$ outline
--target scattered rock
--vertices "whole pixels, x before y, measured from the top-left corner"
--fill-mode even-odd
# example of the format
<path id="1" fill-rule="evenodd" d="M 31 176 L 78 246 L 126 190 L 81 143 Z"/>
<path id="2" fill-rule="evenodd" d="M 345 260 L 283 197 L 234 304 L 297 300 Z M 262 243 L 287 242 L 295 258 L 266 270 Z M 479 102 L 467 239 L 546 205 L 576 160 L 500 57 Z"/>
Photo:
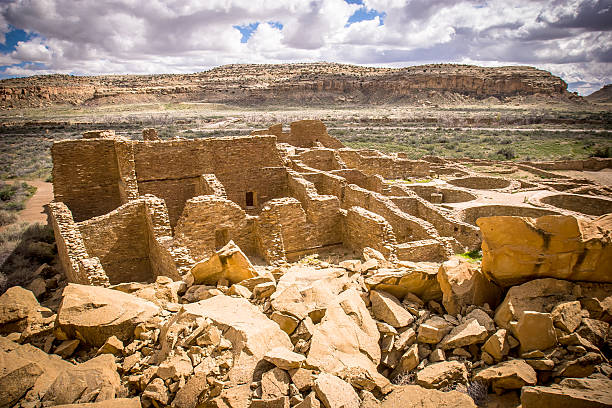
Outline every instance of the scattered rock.
<path id="1" fill-rule="evenodd" d="M 300 368 L 306 360 L 306 357 L 300 354 L 291 351 L 285 348 L 278 347 L 269 351 L 265 354 L 264 359 L 272 363 L 279 368 L 286 370 Z"/>
<path id="2" fill-rule="evenodd" d="M 457 391 L 443 392 L 438 390 L 428 389 L 415 385 L 406 385 L 395 388 L 390 394 L 385 397 L 380 406 L 382 408 L 396 408 L 400 407 L 405 408 L 476 408 L 475 402 L 466 394 Z"/>
<path id="3" fill-rule="evenodd" d="M 115 398 L 119 392 L 121 387 L 120 378 L 116 370 L 115 360 L 112 355 L 105 354 L 94 358 L 78 365 L 65 370 L 59 374 L 44 395 L 43 402 L 49 402 L 55 405 L 97 401 L 101 401 Z"/>
<path id="4" fill-rule="evenodd" d="M 400 302 L 393 295 L 383 292 L 372 290 L 370 293 L 370 300 L 372 303 L 372 312 L 377 319 L 385 322 L 396 328 L 404 327 L 410 324 L 414 321 L 414 317 L 407 310 L 403 308 Z"/>
<path id="5" fill-rule="evenodd" d="M 426 388 L 432 388 L 439 389 L 451 385 L 460 383 L 463 384 L 467 383 L 468 377 L 468 373 L 464 364 L 456 361 L 446 361 L 432 364 L 417 372 L 416 380 L 417 384 Z"/>
<path id="6" fill-rule="evenodd" d="M 555 326 L 569 333 L 573 333 L 580 324 L 582 320 L 582 313 L 580 301 L 572 301 L 570 302 L 564 302 L 557 305 L 552 309 L 551 316 Z"/>
<path id="7" fill-rule="evenodd" d="M 100 347 L 113 335 L 123 341 L 131 339 L 137 325 L 148 321 L 159 313 L 160 309 L 157 305 L 137 297 L 114 290 L 101 287 L 70 284 L 64 289 L 62 301 L 57 315 L 57 326 L 66 338 L 78 339 L 88 344 Z"/>
<path id="8" fill-rule="evenodd" d="M 473 263 L 459 257 L 453 257 L 441 265 L 437 276 L 443 295 L 442 303 L 449 314 L 455 315 L 461 312 L 462 308 L 472 305 L 483 306 L 486 302 L 490 307 L 495 307 L 499 301 L 501 294 L 500 288 L 489 280 Z"/>
<path id="9" fill-rule="evenodd" d="M 360 408 L 360 401 L 359 397 L 351 385 L 337 377 L 326 373 L 321 373 L 315 381 L 314 388 L 316 395 L 326 408 Z"/>
<path id="10" fill-rule="evenodd" d="M 519 389 L 526 385 L 535 385 L 537 381 L 536 373 L 532 367 L 523 360 L 517 359 L 503 362 L 491 367 L 485 369 L 478 372 L 474 378 L 476 380 L 482 381 L 490 385 L 495 393 L 500 394 L 507 390 Z"/>
<path id="11" fill-rule="evenodd" d="M 453 328 L 449 334 L 445 336 L 439 345 L 443 349 L 449 349 L 484 342 L 488 336 L 488 332 L 485 327 L 479 324 L 476 319 L 471 319 Z"/>
<path id="12" fill-rule="evenodd" d="M 547 313 L 540 313 L 538 312 L 524 311 L 516 324 L 511 324 L 511 328 L 514 335 L 520 343 L 521 353 L 537 350 L 543 351 L 555 346 L 557 343 L 557 339 L 551 315 Z"/>
<path id="13" fill-rule="evenodd" d="M 202 284 L 215 285 L 220 279 L 225 279 L 232 284 L 238 283 L 250 278 L 256 277 L 257 273 L 252 264 L 236 244 L 232 240 L 222 248 L 206 260 L 198 263 L 190 270 L 195 284 Z"/>
<path id="14" fill-rule="evenodd" d="M 588 379 L 565 379 L 559 384 L 554 384 L 550 386 L 531 386 L 523 387 L 521 394 L 521 407 L 526 408 L 555 407 L 588 408 L 600 408 L 612 406 L 612 380 Z"/>

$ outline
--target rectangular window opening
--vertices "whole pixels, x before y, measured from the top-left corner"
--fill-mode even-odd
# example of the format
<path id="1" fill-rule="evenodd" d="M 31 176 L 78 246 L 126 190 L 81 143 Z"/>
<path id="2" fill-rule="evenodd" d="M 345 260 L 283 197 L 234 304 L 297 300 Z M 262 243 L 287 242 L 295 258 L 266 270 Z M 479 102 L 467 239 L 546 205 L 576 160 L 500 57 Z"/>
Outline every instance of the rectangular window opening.
<path id="1" fill-rule="evenodd" d="M 246 207 L 254 207 L 255 205 L 255 197 L 254 192 L 250 191 L 248 192 L 246 192 Z"/>

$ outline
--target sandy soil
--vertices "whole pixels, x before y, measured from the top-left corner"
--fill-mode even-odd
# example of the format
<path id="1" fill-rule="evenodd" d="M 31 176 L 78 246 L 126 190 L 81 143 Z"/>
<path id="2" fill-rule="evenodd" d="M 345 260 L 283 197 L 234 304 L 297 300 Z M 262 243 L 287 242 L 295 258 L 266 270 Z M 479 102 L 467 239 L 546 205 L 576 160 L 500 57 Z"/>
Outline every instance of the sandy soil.
<path id="1" fill-rule="evenodd" d="M 38 222 L 43 223 L 47 223 L 47 216 L 44 212 L 43 206 L 47 204 L 53 200 L 53 188 L 52 183 L 46 182 L 42 180 L 28 180 L 25 182 L 38 188 L 36 192 L 26 203 L 26 208 L 18 214 L 18 222 L 23 222 L 34 223 Z"/>

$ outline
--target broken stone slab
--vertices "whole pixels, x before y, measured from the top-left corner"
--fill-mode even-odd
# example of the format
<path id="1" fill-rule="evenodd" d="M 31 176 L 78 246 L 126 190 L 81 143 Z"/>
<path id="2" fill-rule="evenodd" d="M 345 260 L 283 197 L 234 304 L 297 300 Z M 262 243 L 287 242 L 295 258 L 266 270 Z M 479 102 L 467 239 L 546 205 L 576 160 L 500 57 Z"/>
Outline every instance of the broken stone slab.
<path id="1" fill-rule="evenodd" d="M 274 310 L 294 317 L 301 321 L 316 312 L 324 312 L 328 304 L 342 292 L 349 281 L 346 271 L 342 268 L 328 268 L 318 269 L 307 266 L 296 265 L 288 269 L 278 281 L 275 292 L 271 295 L 271 304 Z M 311 318 L 317 317 L 313 315 Z"/>
<path id="2" fill-rule="evenodd" d="M 141 408 L 141 402 L 139 397 L 135 397 L 133 398 L 115 398 L 98 402 L 85 403 L 75 404 L 68 404 L 56 405 L 55 408 Z"/>
<path id="3" fill-rule="evenodd" d="M 158 276 L 154 283 L 141 283 L 137 282 L 123 283 L 111 286 L 109 288 L 133 295 L 152 302 L 161 307 L 165 307 L 169 303 L 179 303 L 178 293 L 187 289 L 184 281 L 173 281 L 170 277 L 164 276 Z"/>
<path id="4" fill-rule="evenodd" d="M 537 382 L 537 376 L 535 370 L 523 360 L 518 359 L 503 362 L 480 371 L 475 375 L 474 380 L 483 382 L 491 386 L 493 390 L 496 394 L 500 394 L 508 390 L 521 389 L 521 387 L 528 385 L 535 385 Z"/>
<path id="5" fill-rule="evenodd" d="M 606 379 L 577 379 L 569 378 L 561 381 L 561 384 L 554 384 L 550 386 L 528 386 L 522 388 L 521 397 L 521 404 L 523 408 L 558 407 L 585 408 L 602 408 L 612 406 L 612 380 Z"/>
<path id="6" fill-rule="evenodd" d="M 0 296 L 0 334 L 6 334 L 16 332 L 22 332 L 32 325 L 40 321 L 45 317 L 49 316 L 53 313 L 48 309 L 41 306 L 32 292 L 19 286 L 15 286 L 7 289 L 5 293 Z"/>
<path id="7" fill-rule="evenodd" d="M 438 316 L 435 316 L 428 319 L 418 327 L 418 335 L 417 340 L 419 343 L 436 344 L 440 342 L 451 330 L 453 326 L 446 320 Z"/>
<path id="8" fill-rule="evenodd" d="M 152 400 L 157 401 L 162 404 L 167 404 L 169 400 L 169 393 L 167 388 L 162 378 L 155 378 L 148 384 L 143 393 L 143 397 L 148 398 Z"/>
<path id="9" fill-rule="evenodd" d="M 481 217 L 476 222 L 482 232 L 483 248 L 482 271 L 501 286 L 506 287 L 516 285 L 533 279 L 547 277 L 577 281 L 612 283 L 612 276 L 609 272 L 609 267 L 612 262 L 612 241 L 610 240 L 609 215 L 592 220 L 563 215 L 549 215 L 536 218 L 507 216 Z"/>
<path id="10" fill-rule="evenodd" d="M 182 309 L 164 327 L 160 335 L 163 352 L 161 357 L 166 358 L 163 353 L 169 353 L 172 348 L 172 340 L 177 333 L 200 319 L 209 319 L 213 327 L 221 331 L 226 339 L 230 341 L 232 346 L 233 364 L 229 372 L 230 383 L 234 385 L 251 383 L 257 366 L 269 350 L 279 347 L 292 350 L 293 346 L 287 334 L 281 330 L 279 326 L 267 317 L 255 306 L 246 299 L 220 295 L 195 303 L 183 305 Z"/>
<path id="11" fill-rule="evenodd" d="M 98 355 L 103 354 L 112 354 L 118 356 L 122 354 L 124 347 L 123 342 L 115 336 L 110 336 L 106 341 L 100 348 L 97 353 Z"/>
<path id="12" fill-rule="evenodd" d="M 552 316 L 548 313 L 542 313 L 529 311 L 525 311 L 521 315 L 517 323 L 511 322 L 511 329 L 514 336 L 520 343 L 520 354 L 531 351 L 538 350 L 543 351 L 553 347 L 557 344 L 557 338 L 553 323 Z"/>
<path id="13" fill-rule="evenodd" d="M 389 293 L 399 299 L 403 299 L 407 293 L 412 293 L 424 301 L 435 300 L 442 300 L 442 292 L 437 277 L 437 270 L 409 262 L 402 262 L 405 267 L 398 269 L 378 269 L 378 271 L 365 279 L 365 283 L 368 289 L 381 291 Z"/>
<path id="14" fill-rule="evenodd" d="M 72 355 L 78 346 L 80 342 L 80 340 L 76 339 L 74 340 L 66 340 L 61 343 L 54 351 L 54 354 L 56 354 L 60 356 L 65 359 L 66 359 Z"/>
<path id="15" fill-rule="evenodd" d="M 261 379 L 261 399 L 265 400 L 269 400 L 289 395 L 289 386 L 291 382 L 290 376 L 285 370 L 275 367 L 275 368 L 264 373 Z"/>
<path id="16" fill-rule="evenodd" d="M 423 369 L 417 372 L 416 383 L 422 387 L 438 389 L 443 388 L 449 385 L 461 383 L 462 384 L 466 384 L 468 380 L 468 373 L 465 364 L 455 361 L 445 361 L 429 365 Z"/>
<path id="17" fill-rule="evenodd" d="M 360 408 L 360 400 L 358 395 L 352 386 L 336 376 L 326 373 L 320 373 L 314 383 L 314 390 L 318 399 L 321 401 L 326 408 Z"/>
<path id="18" fill-rule="evenodd" d="M 175 408 L 194 408 L 198 406 L 200 402 L 200 396 L 209 386 L 206 379 L 207 377 L 207 373 L 202 372 L 196 373 L 187 380 L 185 386 L 180 387 L 170 405 Z"/>
<path id="19" fill-rule="evenodd" d="M 408 349 L 400 358 L 398 363 L 391 375 L 394 379 L 395 378 L 400 375 L 405 374 L 410 372 L 418 366 L 420 362 L 419 353 L 419 348 L 417 344 L 414 344 L 408 348 Z"/>
<path id="20" fill-rule="evenodd" d="M 215 286 L 203 285 L 194 285 L 190 286 L 182 297 L 183 301 L 190 303 L 194 303 L 203 300 L 219 295 L 224 293 Z"/>
<path id="21" fill-rule="evenodd" d="M 477 308 L 468 313 L 462 320 L 462 323 L 471 319 L 476 319 L 480 325 L 486 328 L 488 332 L 495 332 L 495 324 L 493 319 L 486 312 L 481 309 Z"/>
<path id="22" fill-rule="evenodd" d="M 294 406 L 296 407 L 294 408 L 320 408 L 320 403 L 318 399 L 316 397 L 316 393 L 313 391 L 306 396 L 303 401 Z"/>
<path id="23" fill-rule="evenodd" d="M 510 350 L 510 346 L 507 337 L 507 331 L 504 329 L 500 329 L 497 331 L 487 339 L 482 348 L 483 351 L 487 353 L 491 356 L 498 362 L 502 360 L 508 354 Z"/>
<path id="24" fill-rule="evenodd" d="M 94 358 L 76 366 L 73 366 L 61 372 L 50 386 L 43 398 L 43 403 L 52 403 L 53 405 L 68 404 L 84 402 L 89 402 L 93 399 L 100 401 L 114 398 L 120 390 L 121 386 L 120 378 L 116 369 L 115 359 L 112 355 L 106 354 Z"/>
<path id="25" fill-rule="evenodd" d="M 553 373 L 553 376 L 558 377 L 586 377 L 590 375 L 594 372 L 596 366 L 602 362 L 602 358 L 599 353 L 589 352 L 582 356 L 572 360 L 565 361 L 558 366 Z"/>
<path id="26" fill-rule="evenodd" d="M 64 289 L 62 296 L 62 302 L 58 311 L 56 326 L 65 338 L 78 339 L 90 345 L 99 347 L 103 345 L 109 337 L 114 335 L 124 342 L 134 337 L 134 329 L 141 323 L 145 323 L 160 313 L 160 308 L 156 305 L 141 298 L 118 291 L 101 287 L 70 284 Z"/>
<path id="27" fill-rule="evenodd" d="M 551 312 L 551 316 L 555 326 L 569 333 L 575 332 L 582 320 L 582 312 L 581 305 L 579 301 L 562 302 L 555 306 Z"/>
<path id="28" fill-rule="evenodd" d="M 443 392 L 438 390 L 424 388 L 417 385 L 405 385 L 396 387 L 389 395 L 387 395 L 380 405 L 381 408 L 475 408 L 477 407 L 473 400 L 466 393 L 462 393 L 458 391 Z"/>
<path id="29" fill-rule="evenodd" d="M 484 342 L 488 336 L 488 330 L 475 319 L 471 319 L 453 328 L 449 334 L 445 336 L 443 340 L 440 342 L 439 347 L 443 349 L 449 349 L 461 347 Z"/>
<path id="30" fill-rule="evenodd" d="M 500 288 L 494 283 L 489 280 L 478 268 L 475 264 L 459 257 L 453 257 L 441 265 L 437 275 L 437 279 L 443 294 L 442 302 L 447 312 L 451 315 L 456 315 L 460 313 L 464 307 L 471 305 L 483 306 L 486 302 L 493 309 L 501 300 L 502 293 Z"/>
<path id="31" fill-rule="evenodd" d="M 215 285 L 222 279 L 226 279 L 231 284 L 238 283 L 250 278 L 258 276 L 257 272 L 250 261 L 237 245 L 232 240 L 214 254 L 208 259 L 197 263 L 190 271 L 194 284 L 200 284 Z"/>
<path id="32" fill-rule="evenodd" d="M 401 303 L 393 295 L 383 292 L 372 290 L 370 293 L 370 299 L 372 306 L 372 312 L 377 319 L 385 322 L 396 328 L 404 327 L 410 324 L 415 320 L 412 314 L 402 307 Z"/>
<path id="33" fill-rule="evenodd" d="M 381 354 L 378 342 L 380 336 L 376 324 L 372 318 L 359 292 L 353 289 L 348 289 L 335 298 L 335 302 L 328 304 L 325 315 L 319 324 L 315 325 L 314 332 L 311 339 L 311 345 L 307 357 L 307 366 L 317 368 L 328 373 L 342 376 L 351 375 L 351 381 L 361 382 L 361 388 L 371 389 L 376 388 L 382 389 L 388 386 L 389 382 L 386 378 L 379 374 L 376 368 L 380 362 Z"/>
<path id="34" fill-rule="evenodd" d="M 38 348 L 28 344 L 21 345 L 0 336 L 0 352 L 4 357 L 6 362 L 14 364 L 17 360 L 27 364 L 34 363 L 42 370 L 41 374 L 37 377 L 32 385 L 25 380 L 21 381 L 19 387 L 23 387 L 26 383 L 28 386 L 27 391 L 29 395 L 37 396 L 45 394 L 49 387 L 60 373 L 75 366 L 54 354 L 48 354 Z M 19 378 L 19 376 L 14 375 L 0 380 L 0 384 L 4 385 L 6 390 L 10 390 L 9 386 L 12 380 Z M 12 370 L 3 368 L 0 371 L 1 375 L 7 373 Z M 0 401 L 9 401 L 8 397 L 2 397 Z M 0 387 L 0 395 L 2 387 Z"/>
<path id="35" fill-rule="evenodd" d="M 304 363 L 306 361 L 306 357 L 300 354 L 291 351 L 285 348 L 278 347 L 268 351 L 264 356 L 264 359 L 275 365 L 277 367 L 284 370 L 296 369 L 301 367 Z"/>
<path id="36" fill-rule="evenodd" d="M 32 388 L 38 379 L 43 373 L 43 369 L 35 362 L 11 354 L 3 351 L 0 351 L 0 388 L 0 408 L 12 407 L 16 403 L 25 395 L 28 390 Z"/>
<path id="37" fill-rule="evenodd" d="M 496 308 L 494 320 L 499 327 L 510 330 L 510 321 L 518 321 L 522 313 L 526 311 L 541 312 L 548 312 L 551 305 L 555 305 L 563 302 L 576 300 L 580 290 L 579 286 L 571 282 L 563 280 L 548 278 L 538 279 L 510 288 L 501 304 Z"/>

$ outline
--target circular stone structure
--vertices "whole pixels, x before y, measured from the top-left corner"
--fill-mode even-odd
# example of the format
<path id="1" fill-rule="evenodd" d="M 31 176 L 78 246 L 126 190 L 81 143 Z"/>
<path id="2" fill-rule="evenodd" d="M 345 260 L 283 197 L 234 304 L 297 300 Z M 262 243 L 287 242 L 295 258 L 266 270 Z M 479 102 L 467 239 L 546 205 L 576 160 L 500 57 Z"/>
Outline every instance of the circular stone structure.
<path id="1" fill-rule="evenodd" d="M 609 199 L 601 197 L 587 196 L 572 194 L 555 194 L 538 198 L 541 203 L 568 210 L 595 216 L 600 216 L 605 214 L 612 213 L 612 199 Z"/>
<path id="2" fill-rule="evenodd" d="M 463 221 L 470 224 L 475 225 L 478 218 L 496 216 L 515 216 L 536 218 L 547 215 L 558 215 L 561 213 L 547 209 L 522 206 L 496 205 L 482 205 L 480 206 L 475 206 L 466 208 L 462 210 L 463 217 Z"/>
<path id="3" fill-rule="evenodd" d="M 494 177 L 470 176 L 471 177 L 466 177 L 449 180 L 448 183 L 455 186 L 473 189 L 486 190 L 503 189 L 507 188 L 511 186 L 511 181 L 506 179 Z"/>

